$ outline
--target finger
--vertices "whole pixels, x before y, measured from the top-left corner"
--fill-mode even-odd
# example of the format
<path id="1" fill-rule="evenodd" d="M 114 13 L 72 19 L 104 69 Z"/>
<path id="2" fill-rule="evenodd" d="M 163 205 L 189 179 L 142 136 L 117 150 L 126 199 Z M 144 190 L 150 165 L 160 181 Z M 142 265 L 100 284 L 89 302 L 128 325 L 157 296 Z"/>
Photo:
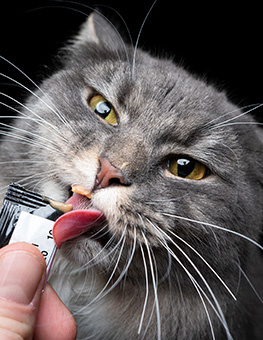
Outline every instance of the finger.
<path id="1" fill-rule="evenodd" d="M 44 293 L 42 294 L 41 303 L 36 324 L 34 339 L 37 340 L 55 339 L 58 340 L 75 340 L 76 338 L 77 330 L 75 321 L 72 315 L 63 303 L 59 298 L 53 288 L 48 284 L 45 289 Z"/>
<path id="2" fill-rule="evenodd" d="M 44 258 L 37 248 L 29 244 L 23 243 L 16 243 L 6 246 L 0 250 L 0 335 L 1 340 L 9 339 L 8 340 L 20 338 L 27 340 L 32 338 L 38 309 L 41 298 L 41 293 L 45 280 L 46 270 L 46 266 Z"/>

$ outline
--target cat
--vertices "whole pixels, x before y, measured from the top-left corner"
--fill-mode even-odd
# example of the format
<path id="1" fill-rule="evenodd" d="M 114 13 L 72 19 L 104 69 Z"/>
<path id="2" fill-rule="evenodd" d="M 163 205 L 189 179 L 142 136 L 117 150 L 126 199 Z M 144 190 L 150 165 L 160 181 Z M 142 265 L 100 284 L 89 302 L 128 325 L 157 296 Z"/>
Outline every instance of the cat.
<path id="1" fill-rule="evenodd" d="M 97 208 L 106 216 L 104 224 L 85 234 L 66 241 L 59 251 L 50 281 L 75 317 L 78 327 L 78 339 L 114 340 L 135 339 L 159 340 L 262 339 L 263 251 L 261 243 L 263 212 L 262 206 L 263 186 L 263 133 L 249 113 L 255 106 L 242 110 L 230 102 L 224 93 L 165 58 L 160 58 L 126 43 L 113 25 L 96 11 L 89 16 L 78 34 L 65 49 L 61 68 L 39 86 L 33 83 L 35 90 L 19 109 L 20 113 L 10 128 L 2 123 L 0 151 L 1 172 L 0 185 L 4 190 L 12 180 L 57 200 L 65 201 L 72 195 L 71 184 L 78 184 L 93 192 L 91 200 L 83 199 L 83 208 Z"/>

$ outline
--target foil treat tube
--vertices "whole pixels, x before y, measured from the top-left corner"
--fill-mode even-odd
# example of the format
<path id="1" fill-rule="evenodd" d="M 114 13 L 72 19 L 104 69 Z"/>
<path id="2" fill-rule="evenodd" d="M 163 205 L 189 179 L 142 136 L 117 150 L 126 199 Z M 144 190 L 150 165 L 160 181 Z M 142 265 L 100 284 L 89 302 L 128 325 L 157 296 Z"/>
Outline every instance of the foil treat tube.
<path id="1" fill-rule="evenodd" d="M 38 248 L 45 258 L 47 266 L 47 278 L 50 271 L 56 252 L 57 248 L 53 239 L 52 232 L 54 221 L 66 211 L 70 211 L 71 207 L 63 203 L 55 201 L 32 191 L 26 189 L 15 183 L 11 183 L 5 195 L 2 207 L 0 213 L 0 248 L 10 243 L 19 242 L 25 242 L 30 243 Z"/>

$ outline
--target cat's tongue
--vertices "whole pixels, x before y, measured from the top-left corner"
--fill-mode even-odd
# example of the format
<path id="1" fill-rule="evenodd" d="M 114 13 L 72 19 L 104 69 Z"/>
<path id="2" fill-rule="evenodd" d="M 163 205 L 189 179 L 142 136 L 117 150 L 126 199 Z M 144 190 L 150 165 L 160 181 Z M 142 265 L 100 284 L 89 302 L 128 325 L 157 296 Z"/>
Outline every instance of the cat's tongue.
<path id="1" fill-rule="evenodd" d="M 98 210 L 94 209 L 86 209 L 89 203 L 89 199 L 79 194 L 75 194 L 65 203 L 72 204 L 73 210 L 61 216 L 55 223 L 53 229 L 53 237 L 56 244 L 59 249 L 66 240 L 72 239 L 78 236 L 91 230 L 100 224 L 105 220 L 105 218 L 102 212 Z"/>

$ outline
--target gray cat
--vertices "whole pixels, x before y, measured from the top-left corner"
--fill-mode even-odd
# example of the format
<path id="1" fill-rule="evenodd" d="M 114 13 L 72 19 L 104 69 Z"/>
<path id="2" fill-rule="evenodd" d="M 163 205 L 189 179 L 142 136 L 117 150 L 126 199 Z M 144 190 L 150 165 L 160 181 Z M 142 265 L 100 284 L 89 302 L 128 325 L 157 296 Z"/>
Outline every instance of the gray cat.
<path id="1" fill-rule="evenodd" d="M 263 261 L 261 247 L 263 179 L 262 131 L 246 111 L 242 111 L 227 100 L 225 94 L 193 76 L 167 59 L 156 58 L 141 50 L 125 44 L 117 30 L 100 15 L 93 12 L 65 53 L 62 68 L 41 84 L 20 109 L 21 113 L 10 130 L 3 126 L 3 140 L 0 147 L 1 175 L 0 181 L 2 189 L 13 181 L 56 199 L 66 201 L 72 195 L 71 184 L 79 184 L 92 193 L 91 200 L 85 197 L 76 204 L 78 208 L 100 210 L 106 219 L 83 235 L 65 242 L 58 254 L 51 282 L 72 312 L 78 323 L 78 339 L 130 339 L 202 340 L 213 339 L 262 339 L 263 309 L 262 299 L 263 295 L 262 273 Z"/>

